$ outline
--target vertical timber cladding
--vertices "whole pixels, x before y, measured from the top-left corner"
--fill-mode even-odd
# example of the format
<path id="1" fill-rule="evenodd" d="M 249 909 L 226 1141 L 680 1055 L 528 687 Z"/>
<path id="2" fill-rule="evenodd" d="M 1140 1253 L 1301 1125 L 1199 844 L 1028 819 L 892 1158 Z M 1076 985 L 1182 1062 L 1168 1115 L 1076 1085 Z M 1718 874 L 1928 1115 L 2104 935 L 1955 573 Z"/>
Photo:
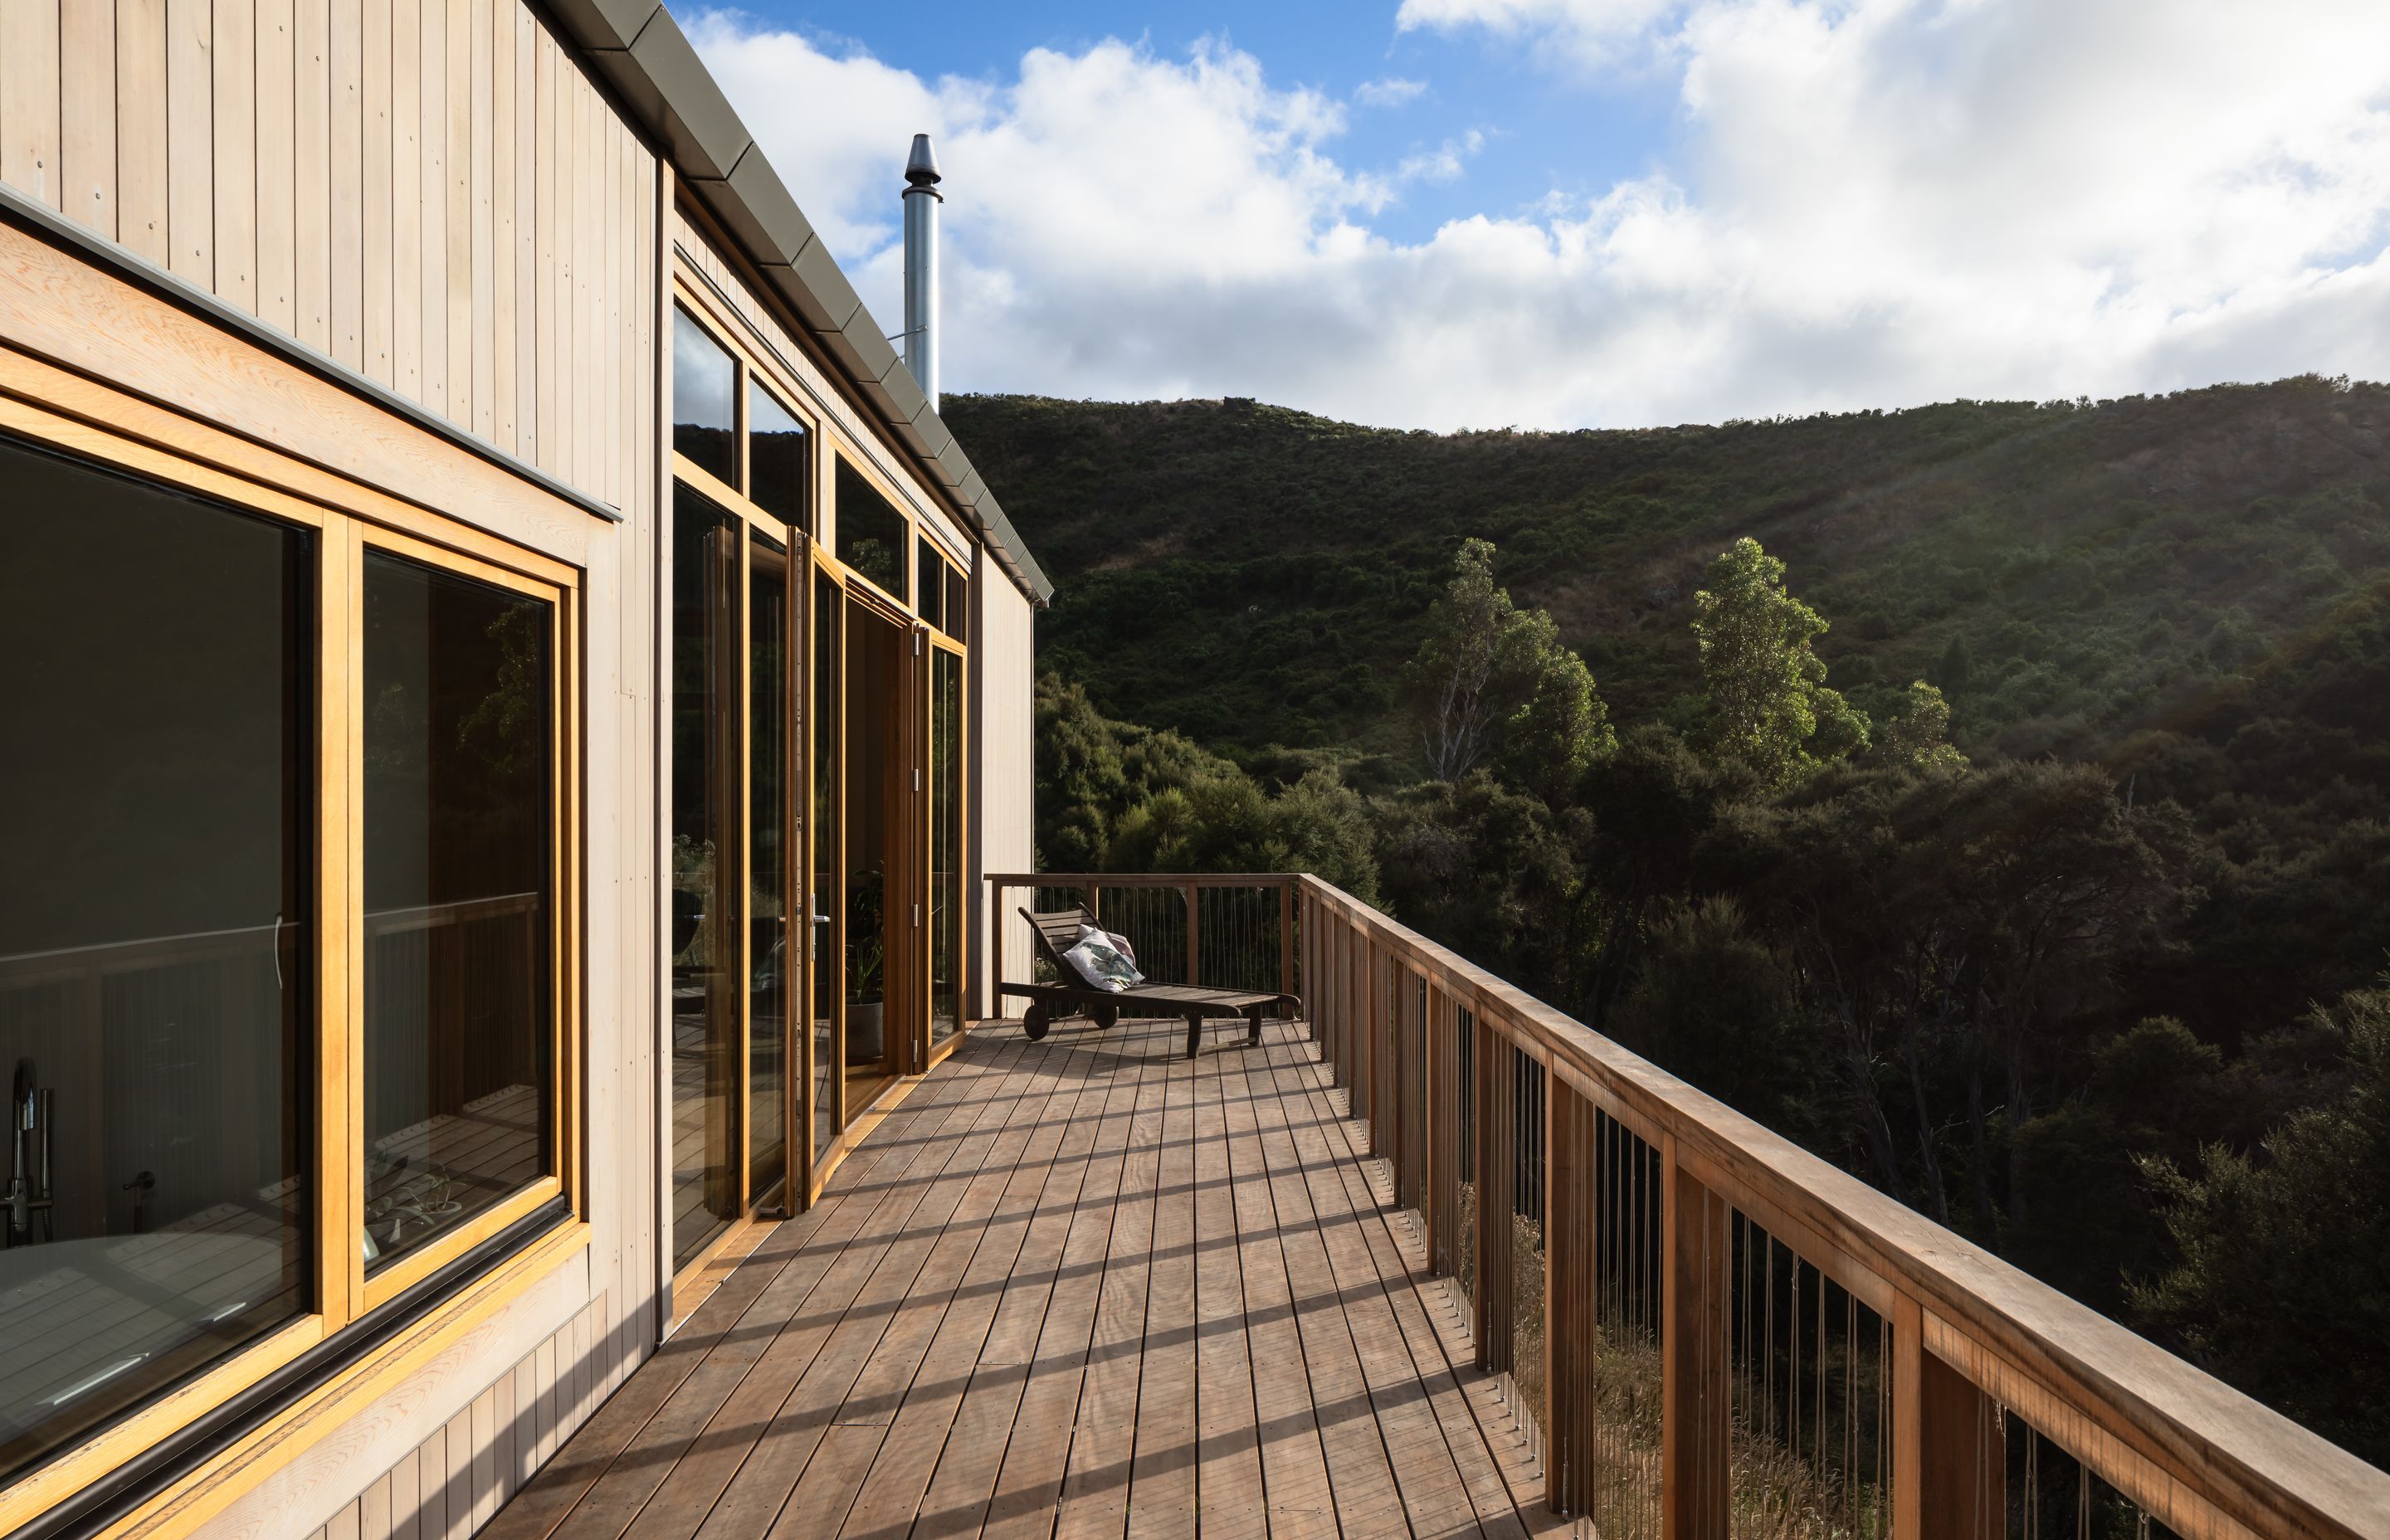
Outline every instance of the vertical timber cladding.
<path id="1" fill-rule="evenodd" d="M 594 1130 L 653 1125 L 654 795 L 653 789 L 654 553 L 658 467 L 659 165 L 533 9 L 512 0 L 0 0 L 0 184 L 622 515 L 614 527 L 555 499 L 451 496 L 477 481 L 448 468 L 444 444 L 186 313 L 171 312 L 39 238 L 3 229 L 11 277 L 0 294 L 0 340 L 585 569 L 583 839 L 575 878 L 584 896 L 585 1123 Z M 655 1154 L 624 1141 L 593 1138 L 585 1150 L 591 1246 L 477 1324 L 471 1334 L 260 1476 L 236 1476 L 202 1526 L 208 1534 L 300 1534 L 349 1515 L 445 1534 L 489 1515 L 653 1342 Z"/>
<path id="2" fill-rule="evenodd" d="M 9 0 L 0 6 L 0 182 L 626 516 L 644 511 L 652 481 L 652 309 L 657 164 L 529 7 L 502 0 Z"/>
<path id="3" fill-rule="evenodd" d="M 976 832 L 966 912 L 970 936 L 988 937 L 986 873 L 1034 871 L 1034 609 L 1021 590 L 991 563 L 982 560 L 972 587 L 978 600 L 977 632 L 971 655 L 974 732 L 972 770 L 977 797 L 970 828 Z M 1002 917 L 1003 957 L 973 961 L 982 1012 L 993 1016 L 1002 1009 L 991 988 L 996 978 L 1023 980 L 1031 977 L 1031 941 L 1026 924 L 1016 915 Z"/>

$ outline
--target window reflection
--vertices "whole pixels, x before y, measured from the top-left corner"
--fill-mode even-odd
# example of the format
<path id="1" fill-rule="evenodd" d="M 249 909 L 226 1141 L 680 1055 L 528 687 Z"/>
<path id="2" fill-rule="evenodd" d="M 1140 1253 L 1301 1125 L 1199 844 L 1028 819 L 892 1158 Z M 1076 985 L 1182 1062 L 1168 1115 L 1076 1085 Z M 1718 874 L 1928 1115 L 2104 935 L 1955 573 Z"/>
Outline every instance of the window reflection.
<path id="1" fill-rule="evenodd" d="M 788 522 L 793 528 L 810 531 L 806 431 L 803 426 L 751 376 L 748 398 L 749 420 L 749 495 L 759 507 Z"/>
<path id="2" fill-rule="evenodd" d="M 918 612 L 923 621 L 943 630 L 944 588 L 942 579 L 944 565 L 934 547 L 925 536 L 916 542 L 915 576 Z"/>
<path id="3" fill-rule="evenodd" d="M 0 687 L 13 725 L 0 759 L 0 1482 L 15 1477 L 305 1309 L 313 1022 L 312 780 L 315 539 L 311 534 L 0 441 Z"/>
<path id="4" fill-rule="evenodd" d="M 675 307 L 673 346 L 674 449 L 727 484 L 737 485 L 736 399 L 737 366 L 731 356 L 687 310 Z"/>
<path id="5" fill-rule="evenodd" d="M 363 854 L 365 1255 L 372 1272 L 552 1172 L 551 814 L 552 606 L 534 598 L 368 548 L 364 558 L 364 748 Z"/>
<path id="6" fill-rule="evenodd" d="M 910 525 L 875 486 L 842 456 L 836 470 L 836 556 L 851 569 L 901 601 L 906 600 L 906 570 Z"/>
<path id="7" fill-rule="evenodd" d="M 841 710 L 845 602 L 843 589 L 828 575 L 816 571 L 814 584 L 812 762 L 810 916 L 813 969 L 812 1051 L 813 1060 L 813 1149 L 817 1161 L 838 1131 L 839 1049 L 837 1033 L 842 1001 L 844 892 L 841 809 L 841 774 L 843 762 L 843 717 Z"/>
<path id="8" fill-rule="evenodd" d="M 750 867 L 750 1193 L 759 1199 L 781 1180 L 785 1168 L 788 1007 L 794 961 L 790 952 L 788 797 L 788 559 L 785 546 L 758 533 L 751 540 L 749 810 Z"/>
<path id="9" fill-rule="evenodd" d="M 743 525 L 684 485 L 676 489 L 673 520 L 672 934 L 674 1247 L 677 1264 L 694 1254 L 739 1214 L 739 1118 L 740 950 L 739 734 L 739 545 Z"/>
<path id="10" fill-rule="evenodd" d="M 932 846 L 930 907 L 932 967 L 931 973 L 932 1042 L 942 1043 L 959 1026 L 961 1008 L 961 888 L 963 866 L 962 790 L 963 658 L 938 648 L 932 656 L 931 805 Z"/>

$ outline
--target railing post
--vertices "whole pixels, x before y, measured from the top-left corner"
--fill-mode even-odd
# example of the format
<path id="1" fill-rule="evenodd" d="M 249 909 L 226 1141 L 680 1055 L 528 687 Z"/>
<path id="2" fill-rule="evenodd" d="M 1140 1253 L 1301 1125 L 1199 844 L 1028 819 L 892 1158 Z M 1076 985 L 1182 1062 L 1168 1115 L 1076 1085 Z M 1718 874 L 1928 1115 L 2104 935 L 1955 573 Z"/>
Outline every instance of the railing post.
<path id="1" fill-rule="evenodd" d="M 1513 1055 L 1507 1042 L 1487 1020 L 1478 1022 L 1479 1157 L 1477 1195 L 1479 1257 L 1476 1333 L 1478 1367 L 1503 1373 L 1512 1368 L 1512 1335 L 1517 1088 Z"/>
<path id="2" fill-rule="evenodd" d="M 1728 1533 L 1730 1412 L 1727 1355 L 1730 1268 L 1730 1234 L 1728 1207 L 1677 1163 L 1676 1137 L 1664 1134 L 1661 1145 L 1664 1179 L 1664 1291 L 1663 1304 L 1663 1533 L 1670 1540 L 1724 1540 Z"/>
<path id="3" fill-rule="evenodd" d="M 1431 1273 L 1448 1276 L 1457 1270 L 1458 1108 L 1457 1090 L 1457 1011 L 1448 996 L 1432 985 L 1428 993 L 1424 1027 L 1427 1046 L 1428 1082 L 1426 1100 L 1429 1130 L 1423 1217 Z"/>
<path id="4" fill-rule="evenodd" d="M 1915 1441 L 1918 1452 L 1917 1512 L 1920 1536 L 1998 1536 L 2006 1534 L 2005 1438 L 2000 1410 L 1980 1388 L 1923 1347 L 1919 1336 Z M 1900 1503 L 1895 1490 L 1895 1520 Z"/>
<path id="5" fill-rule="evenodd" d="M 1390 1155 L 1387 1133 L 1389 1108 L 1383 1086 L 1390 1059 L 1384 1036 L 1388 1003 L 1384 963 L 1374 935 L 1367 938 L 1364 953 L 1366 972 L 1366 1062 L 1368 1066 L 1369 1154 L 1383 1159 Z"/>
<path id="6" fill-rule="evenodd" d="M 1551 1067 L 1546 1066 L 1544 1084 L 1542 1213 L 1540 1217 L 1545 1251 L 1544 1310 L 1545 1405 L 1537 1410 L 1543 1436 L 1547 1508 L 1561 1515 L 1572 1511 L 1571 1481 L 1578 1468 L 1574 1446 L 1579 1419 L 1572 1415 L 1581 1388 L 1573 1357 L 1576 1338 L 1572 1304 L 1576 1270 L 1574 1260 L 1579 1230 L 1572 1222 L 1574 1164 L 1569 1158 L 1574 1126 L 1569 1109 L 1574 1099 Z"/>
<path id="7" fill-rule="evenodd" d="M 1196 884 L 1188 883 L 1183 890 L 1187 909 L 1186 982 L 1189 987 L 1199 984 L 1200 889 Z"/>
<path id="8" fill-rule="evenodd" d="M 1295 879 L 1289 875 L 1279 887 L 1279 930 L 1280 993 L 1291 995 L 1295 993 L 1294 973 L 1294 905 Z"/>
<path id="9" fill-rule="evenodd" d="M 996 986 L 1002 981 L 1004 913 L 1008 884 L 993 880 L 989 911 L 990 943 L 986 967 L 989 994 L 985 1007 L 992 1019 L 1001 1017 L 1002 1001 Z M 811 922 L 812 904 L 809 900 L 806 909 L 806 956 L 810 966 L 816 966 L 816 929 Z M 811 1020 L 814 1005 L 810 997 L 805 1004 L 807 1022 Z M 810 967 L 806 980 L 811 988 Z"/>
<path id="10" fill-rule="evenodd" d="M 1893 1350 L 1891 1404 L 1893 1423 L 1892 1508 L 1892 1540 L 1923 1540 L 1923 1467 L 1921 1408 L 1922 1394 L 1922 1311 L 1917 1300 L 1904 1293 L 1895 1296 L 1891 1324 Z"/>
<path id="11" fill-rule="evenodd" d="M 1546 1426 L 1546 1483 L 1548 1506 L 1558 1514 L 1584 1514 L 1591 1505 L 1590 1475 L 1595 1444 L 1592 1348 L 1596 1331 L 1591 1314 L 1597 1192 L 1590 1164 L 1590 1109 L 1567 1083 L 1547 1072 L 1548 1163 L 1546 1190 L 1547 1344 L 1549 1405 Z"/>

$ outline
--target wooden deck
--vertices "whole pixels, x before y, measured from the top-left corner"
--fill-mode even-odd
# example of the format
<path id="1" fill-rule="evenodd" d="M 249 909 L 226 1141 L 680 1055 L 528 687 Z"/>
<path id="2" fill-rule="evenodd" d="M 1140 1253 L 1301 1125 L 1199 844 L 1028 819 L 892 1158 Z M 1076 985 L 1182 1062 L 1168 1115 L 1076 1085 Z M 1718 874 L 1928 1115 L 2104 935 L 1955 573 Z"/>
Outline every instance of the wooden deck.
<path id="1" fill-rule="evenodd" d="M 1085 1535 L 1511 1536 L 1569 1532 L 1542 1509 L 1542 1477 L 1489 1378 L 1468 1367 L 1467 1327 L 1445 1281 L 1427 1278 L 1414 1221 L 1395 1213 L 1301 1028 L 1272 1024 L 1265 1044 L 1183 1058 L 1183 1022 L 1124 1022 L 1108 1033 L 1068 1021 L 1034 1046 L 1012 1025 L 983 1027 L 867 1136 L 810 1213 L 777 1227 L 497 1518 L 489 1533 L 513 1540 L 712 1540 Z"/>

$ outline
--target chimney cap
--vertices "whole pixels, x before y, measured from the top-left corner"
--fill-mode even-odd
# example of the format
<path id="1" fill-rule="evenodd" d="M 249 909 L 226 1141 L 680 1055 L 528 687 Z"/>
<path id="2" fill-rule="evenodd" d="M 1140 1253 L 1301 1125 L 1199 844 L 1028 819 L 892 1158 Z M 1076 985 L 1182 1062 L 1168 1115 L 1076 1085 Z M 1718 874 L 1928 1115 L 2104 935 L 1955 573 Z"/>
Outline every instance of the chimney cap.
<path id="1" fill-rule="evenodd" d="M 920 132 L 913 136 L 905 173 L 906 182 L 915 186 L 930 186 L 939 183 L 942 179 L 934 156 L 930 135 Z"/>

